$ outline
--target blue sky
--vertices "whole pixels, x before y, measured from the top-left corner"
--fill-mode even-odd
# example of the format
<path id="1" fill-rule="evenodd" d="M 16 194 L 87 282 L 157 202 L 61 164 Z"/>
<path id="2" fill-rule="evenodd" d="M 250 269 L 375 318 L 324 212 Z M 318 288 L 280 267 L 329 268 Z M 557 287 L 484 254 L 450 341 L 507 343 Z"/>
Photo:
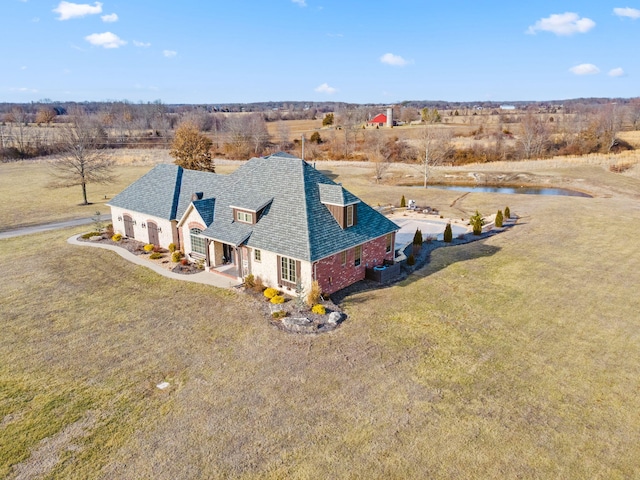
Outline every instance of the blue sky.
<path id="1" fill-rule="evenodd" d="M 88 3 L 53 0 L 0 0 L 0 39 L 3 49 L 0 88 L 0 102 L 112 100 L 149 101 L 159 99 L 166 103 L 218 103 L 272 101 L 341 101 L 357 103 L 392 103 L 409 100 L 484 101 L 548 100 L 587 97 L 640 97 L 640 62 L 636 49 L 640 43 L 640 0 L 533 1 L 457 0 L 350 1 L 346 0 L 106 0 Z"/>

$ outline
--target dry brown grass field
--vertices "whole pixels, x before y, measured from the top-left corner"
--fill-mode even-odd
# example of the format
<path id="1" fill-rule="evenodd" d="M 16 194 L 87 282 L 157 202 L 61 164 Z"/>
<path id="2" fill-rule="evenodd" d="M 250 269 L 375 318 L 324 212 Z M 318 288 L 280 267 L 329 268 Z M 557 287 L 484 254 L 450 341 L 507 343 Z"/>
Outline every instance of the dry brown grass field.
<path id="1" fill-rule="evenodd" d="M 319 336 L 291 335 L 269 326 L 243 294 L 163 278 L 144 268 L 131 265 L 112 252 L 68 245 L 65 240 L 81 228 L 0 241 L 0 267 L 5 281 L 0 306 L 0 478 L 152 478 L 156 479 L 251 478 L 500 478 L 627 479 L 640 472 L 640 300 L 636 292 L 640 281 L 640 179 L 635 166 L 628 175 L 614 174 L 603 163 L 569 162 L 561 165 L 548 164 L 533 174 L 556 177 L 557 186 L 578 186 L 595 194 L 594 198 L 462 193 L 373 183 L 371 168 L 365 165 L 322 163 L 317 166 L 371 204 L 397 203 L 402 194 L 439 209 L 446 215 L 464 216 L 477 210 L 488 214 L 508 205 L 519 222 L 503 233 L 470 244 L 435 250 L 426 266 L 395 286 L 348 295 L 343 303 L 349 319 L 335 332 Z M 23 193 L 11 182 L 1 188 L 6 201 Z M 122 176 L 142 174 L 142 167 L 123 167 Z M 154 386 L 163 380 L 171 384 L 165 391 Z M 400 170 L 389 173 L 402 177 L 411 173 Z M 31 195 L 43 194 L 39 187 L 32 186 Z M 34 165 L 29 177 L 42 176 Z"/>

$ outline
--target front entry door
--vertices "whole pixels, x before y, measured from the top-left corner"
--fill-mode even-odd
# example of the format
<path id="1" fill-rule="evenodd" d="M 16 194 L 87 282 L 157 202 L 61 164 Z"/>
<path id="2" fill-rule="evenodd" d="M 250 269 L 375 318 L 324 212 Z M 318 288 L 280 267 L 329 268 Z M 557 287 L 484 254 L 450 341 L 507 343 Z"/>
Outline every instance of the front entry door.
<path id="1" fill-rule="evenodd" d="M 148 233 L 149 237 L 149 244 L 158 245 L 159 245 L 159 240 L 158 229 L 157 225 L 153 222 L 147 222 Z"/>
<path id="2" fill-rule="evenodd" d="M 227 244 L 223 244 L 223 249 L 224 263 L 234 263 L 233 256 L 233 248 L 232 246 Z"/>

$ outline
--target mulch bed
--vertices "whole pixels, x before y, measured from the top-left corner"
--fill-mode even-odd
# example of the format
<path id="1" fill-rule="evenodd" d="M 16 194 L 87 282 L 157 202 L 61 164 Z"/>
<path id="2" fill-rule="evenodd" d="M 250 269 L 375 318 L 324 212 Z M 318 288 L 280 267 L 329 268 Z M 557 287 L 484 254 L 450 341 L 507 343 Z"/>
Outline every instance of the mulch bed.
<path id="1" fill-rule="evenodd" d="M 103 233 L 99 239 L 95 237 L 83 238 L 82 235 L 77 237 L 78 241 L 93 243 L 98 243 L 112 245 L 126 250 L 135 255 L 141 256 L 150 254 L 152 252 L 145 252 L 144 247 L 145 243 L 141 242 L 137 240 L 124 237 L 118 242 L 114 241 L 109 233 Z M 176 264 L 174 268 L 169 268 L 173 263 L 170 259 L 170 253 L 165 249 L 161 249 L 160 252 L 168 256 L 166 258 L 154 260 L 149 258 L 149 262 L 155 262 L 164 266 L 166 265 L 168 270 L 180 274 L 194 274 L 203 271 L 195 264 L 190 262 L 185 265 L 181 263 Z"/>

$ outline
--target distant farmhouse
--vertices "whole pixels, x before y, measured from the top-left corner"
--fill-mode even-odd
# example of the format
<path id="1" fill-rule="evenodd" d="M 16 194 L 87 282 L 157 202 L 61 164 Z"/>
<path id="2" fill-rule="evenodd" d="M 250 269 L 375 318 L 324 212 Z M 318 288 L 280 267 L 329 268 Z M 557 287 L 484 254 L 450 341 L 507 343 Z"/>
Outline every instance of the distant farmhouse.
<path id="1" fill-rule="evenodd" d="M 397 225 L 304 161 L 283 152 L 266 157 L 252 159 L 229 175 L 187 170 L 175 165 L 158 165 L 115 197 L 110 202 L 114 230 L 128 237 L 167 248 L 172 242 L 190 259 L 204 262 L 205 269 L 213 274 L 222 272 L 240 279 L 251 274 L 262 279 L 264 284 L 293 292 L 299 282 L 308 293 L 313 280 L 317 280 L 323 292 L 332 293 L 365 278 L 365 269 L 393 262 Z"/>
<path id="2" fill-rule="evenodd" d="M 393 112 L 392 108 L 388 108 L 386 114 L 381 113 L 377 115 L 371 119 L 367 122 L 367 126 L 374 127 L 385 127 L 385 126 L 389 127 L 396 126 L 396 122 L 393 118 Z"/>

